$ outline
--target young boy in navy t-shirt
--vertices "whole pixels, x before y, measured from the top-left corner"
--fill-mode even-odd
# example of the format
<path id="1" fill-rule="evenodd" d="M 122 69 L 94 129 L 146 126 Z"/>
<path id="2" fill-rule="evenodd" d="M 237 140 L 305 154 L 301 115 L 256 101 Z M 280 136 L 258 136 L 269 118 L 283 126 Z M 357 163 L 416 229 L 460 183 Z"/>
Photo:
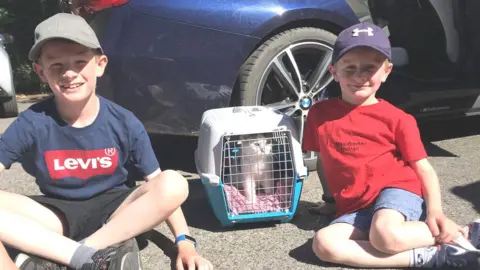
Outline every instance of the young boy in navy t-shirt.
<path id="1" fill-rule="evenodd" d="M 52 264 L 63 265 L 75 269 L 141 269 L 139 250 L 134 238 L 166 221 L 175 237 L 178 248 L 177 268 L 183 269 L 183 265 L 194 264 L 201 269 L 213 269 L 212 264 L 197 253 L 195 239 L 190 236 L 186 222 L 180 206 L 188 196 L 188 182 L 176 171 L 161 171 L 144 126 L 131 112 L 97 95 L 95 91 L 97 78 L 103 75 L 107 61 L 95 33 L 85 20 L 72 14 L 61 13 L 53 16 L 40 23 L 35 30 L 35 42 L 29 54 L 35 71 L 44 83 L 48 83 L 55 96 L 31 106 L 12 123 L 0 138 L 0 169 L 8 168 L 23 155 L 28 152 L 33 154 L 36 180 L 43 196 L 26 196 L 0 191 L 0 218 L 1 222 L 0 241 L 31 255 L 20 254 L 15 262 L 22 269 L 52 269 Z M 132 163 L 144 176 L 146 183 L 136 188 L 128 188 L 126 184 L 127 178 L 126 163 Z"/>
<path id="2" fill-rule="evenodd" d="M 313 251 L 321 260 L 362 268 L 417 267 L 439 267 L 446 266 L 480 268 L 478 251 L 468 251 L 472 246 L 461 246 L 453 243 L 461 233 L 466 236 L 462 228 L 443 214 L 438 178 L 428 159 L 414 118 L 385 101 L 375 97 L 375 93 L 387 78 L 392 69 L 390 41 L 382 29 L 367 22 L 349 27 L 340 33 L 334 46 L 330 71 L 341 88 L 341 98 L 325 100 L 316 104 L 310 109 L 306 125 L 303 147 L 305 151 L 319 152 L 330 191 L 336 203 L 336 219 L 328 226 L 318 231 L 314 236 Z"/>

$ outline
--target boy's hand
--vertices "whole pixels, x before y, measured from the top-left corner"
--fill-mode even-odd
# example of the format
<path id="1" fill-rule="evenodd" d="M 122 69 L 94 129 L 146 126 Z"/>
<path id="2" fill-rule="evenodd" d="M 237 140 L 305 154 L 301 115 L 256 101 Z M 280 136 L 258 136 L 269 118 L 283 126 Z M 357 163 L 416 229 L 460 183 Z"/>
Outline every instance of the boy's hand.
<path id="1" fill-rule="evenodd" d="M 206 259 L 199 255 L 194 246 L 190 243 L 186 241 L 183 241 L 178 244 L 178 254 L 176 264 L 177 270 L 214 270 L 213 265 Z"/>
<path id="2" fill-rule="evenodd" d="M 436 239 L 437 243 L 450 243 L 456 240 L 459 232 L 463 234 L 464 237 L 467 237 L 466 233 L 461 227 L 451 220 L 446 217 L 441 211 L 437 211 L 433 212 L 428 213 L 426 222 L 432 234 Z"/>

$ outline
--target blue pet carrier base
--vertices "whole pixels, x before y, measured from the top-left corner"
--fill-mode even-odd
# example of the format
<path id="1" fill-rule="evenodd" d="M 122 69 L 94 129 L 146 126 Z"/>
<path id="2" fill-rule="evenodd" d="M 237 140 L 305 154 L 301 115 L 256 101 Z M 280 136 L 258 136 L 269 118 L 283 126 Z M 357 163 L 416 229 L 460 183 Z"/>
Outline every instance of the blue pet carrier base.
<path id="1" fill-rule="evenodd" d="M 195 162 L 209 202 L 216 217 L 220 222 L 222 227 L 230 227 L 240 223 L 247 223 L 273 221 L 290 222 L 295 213 L 302 193 L 303 181 L 308 175 L 308 171 L 303 162 L 303 158 L 295 124 L 292 118 L 287 115 L 269 108 L 257 106 L 245 106 L 243 107 L 213 109 L 205 112 L 202 117 L 198 144 L 195 154 Z M 241 149 L 255 140 L 248 137 L 257 138 L 260 134 L 265 141 L 271 141 L 272 154 L 267 156 L 273 161 L 264 164 L 272 164 L 269 176 L 274 178 L 271 183 L 275 184 L 269 188 L 271 195 L 257 195 L 255 203 L 249 201 L 246 195 L 237 195 L 242 193 L 239 184 L 235 182 L 236 178 L 246 175 L 247 161 L 247 155 L 237 157 L 236 155 L 246 151 Z M 257 189 L 265 189 L 260 182 L 256 182 Z M 252 207 L 249 208 L 246 202 L 252 203 Z M 242 168 L 238 174 L 236 171 L 238 167 Z M 258 204 L 262 206 L 257 209 Z"/>
<path id="2" fill-rule="evenodd" d="M 258 213 L 234 215 L 228 213 L 227 203 L 225 199 L 225 195 L 224 188 L 221 182 L 216 186 L 211 185 L 208 179 L 204 178 L 201 178 L 205 190 L 210 204 L 216 217 L 220 222 L 222 227 L 232 227 L 238 223 L 247 223 L 277 221 L 284 223 L 290 222 L 294 216 L 301 196 L 303 186 L 303 182 L 301 178 L 297 177 L 295 180 L 294 191 L 294 197 L 292 205 L 288 211 L 282 212 L 278 212 Z"/>

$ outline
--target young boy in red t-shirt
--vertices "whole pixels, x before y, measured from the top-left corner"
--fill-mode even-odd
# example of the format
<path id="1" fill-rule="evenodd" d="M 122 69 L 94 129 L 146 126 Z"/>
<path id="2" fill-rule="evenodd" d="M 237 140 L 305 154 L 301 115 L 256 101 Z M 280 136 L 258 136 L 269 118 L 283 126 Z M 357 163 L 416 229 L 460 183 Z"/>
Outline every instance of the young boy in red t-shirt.
<path id="1" fill-rule="evenodd" d="M 390 41 L 381 28 L 366 22 L 352 26 L 340 33 L 334 46 L 330 71 L 340 85 L 342 94 L 341 99 L 330 99 L 315 104 L 310 110 L 307 121 L 303 147 L 305 151 L 319 152 L 325 171 L 326 179 L 337 206 L 336 219 L 328 226 L 318 231 L 314 236 L 313 251 L 323 261 L 358 267 L 440 267 L 445 265 L 480 269 L 480 252 L 470 251 L 454 242 L 460 234 L 466 235 L 461 227 L 443 214 L 438 177 L 429 162 L 414 118 L 385 101 L 375 97 L 375 93 L 387 78 L 392 69 Z"/>
<path id="2" fill-rule="evenodd" d="M 0 242 L 0 269 L 5 270 L 19 270 L 19 268 L 17 268 L 15 264 L 10 257 L 4 245 Z"/>

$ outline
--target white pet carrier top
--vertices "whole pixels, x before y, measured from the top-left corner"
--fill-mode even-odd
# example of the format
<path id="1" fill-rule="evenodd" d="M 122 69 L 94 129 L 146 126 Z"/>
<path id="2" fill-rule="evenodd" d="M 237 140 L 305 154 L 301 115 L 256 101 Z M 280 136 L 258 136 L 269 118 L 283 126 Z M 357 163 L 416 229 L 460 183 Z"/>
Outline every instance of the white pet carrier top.
<path id="1" fill-rule="evenodd" d="M 195 161 L 198 172 L 201 178 L 209 180 L 210 184 L 214 185 L 218 185 L 220 181 L 222 160 L 222 137 L 226 135 L 236 135 L 251 134 L 271 132 L 286 130 L 290 131 L 291 137 L 291 147 L 292 147 L 295 170 L 299 178 L 304 179 L 308 174 L 307 168 L 304 165 L 303 156 L 296 126 L 294 120 L 289 116 L 272 108 L 257 106 L 243 106 L 241 107 L 230 107 L 207 110 L 202 116 L 197 148 L 195 152 Z"/>

